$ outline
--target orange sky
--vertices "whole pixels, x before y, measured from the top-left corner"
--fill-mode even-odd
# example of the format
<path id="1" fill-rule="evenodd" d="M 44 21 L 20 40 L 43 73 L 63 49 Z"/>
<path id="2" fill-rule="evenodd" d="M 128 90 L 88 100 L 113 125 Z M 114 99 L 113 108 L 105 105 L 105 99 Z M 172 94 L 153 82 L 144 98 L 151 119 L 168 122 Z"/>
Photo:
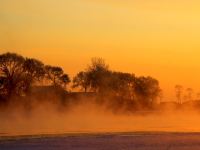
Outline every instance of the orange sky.
<path id="1" fill-rule="evenodd" d="M 135 73 L 137 75 L 150 75 L 160 80 L 161 86 L 164 91 L 165 99 L 169 99 L 174 98 L 174 88 L 175 84 L 181 84 L 186 87 L 194 88 L 196 92 L 200 92 L 200 58 L 200 1 L 194 0 L 169 0 L 167 1 L 155 0 L 69 0 L 0 0 L 0 52 L 10 51 L 19 53 L 23 55 L 40 59 L 49 64 L 62 66 L 70 76 L 84 68 L 88 64 L 91 57 L 103 57 L 109 64 L 111 69 Z"/>

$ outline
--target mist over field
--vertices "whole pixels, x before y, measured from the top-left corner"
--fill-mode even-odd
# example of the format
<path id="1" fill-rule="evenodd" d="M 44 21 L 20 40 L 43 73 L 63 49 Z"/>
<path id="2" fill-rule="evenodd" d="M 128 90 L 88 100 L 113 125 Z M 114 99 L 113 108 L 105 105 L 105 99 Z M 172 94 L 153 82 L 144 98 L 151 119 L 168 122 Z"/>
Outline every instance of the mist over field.
<path id="1" fill-rule="evenodd" d="M 49 150 L 55 149 L 63 150 L 67 149 L 72 150 L 88 150 L 92 149 L 101 150 L 113 150 L 120 149 L 131 150 L 133 149 L 138 150 L 145 149 L 154 150 L 169 149 L 180 150 L 184 149 L 189 150 L 197 150 L 199 147 L 199 133 L 200 128 L 199 123 L 200 113 L 193 109 L 181 110 L 177 110 L 173 108 L 160 111 L 155 111 L 151 112 L 141 111 L 133 113 L 118 112 L 118 113 L 111 111 L 106 106 L 93 103 L 77 103 L 65 109 L 61 109 L 59 105 L 55 103 L 44 102 L 43 104 L 39 103 L 35 103 L 31 109 L 17 107 L 4 109 L 5 110 L 0 112 L 0 123 L 1 121 L 0 130 L 0 149 L 5 150 L 25 149 L 34 150 L 44 149 Z"/>
<path id="2" fill-rule="evenodd" d="M 0 0 L 0 150 L 137 150 L 200 150 L 200 58 L 200 46 L 199 42 L 200 36 L 200 0 L 171 0 L 167 1 L 153 0 L 17 0 Z"/>
<path id="3" fill-rule="evenodd" d="M 2 136 L 27 135 L 53 134 L 88 133 L 108 133 L 131 132 L 198 132 L 200 129 L 200 120 L 199 122 L 200 115 L 199 111 L 192 109 L 178 110 L 174 108 L 169 108 L 161 110 L 157 109 L 153 110 L 139 110 L 134 113 L 130 113 L 123 111 L 114 112 L 104 104 L 100 104 L 94 103 L 91 99 L 86 104 L 84 99 L 78 103 L 74 104 L 64 107 L 52 102 L 45 101 L 42 103 L 35 103 L 29 108 L 22 107 L 15 105 L 9 107 L 0 111 L 0 120 L 1 124 L 0 129 Z"/>
<path id="4" fill-rule="evenodd" d="M 76 76 L 71 80 L 68 74 L 65 73 L 61 67 L 46 65 L 34 58 L 24 58 L 23 56 L 13 53 L 0 54 L 0 123 L 0 134 L 5 136 L 14 135 L 27 135 L 50 134 L 83 133 L 103 133 L 107 132 L 111 133 L 118 132 L 142 132 L 146 131 L 151 132 L 194 132 L 199 131 L 200 101 L 192 98 L 193 90 L 190 88 L 187 89 L 185 97 L 188 101 L 183 101 L 183 88 L 180 84 L 175 86 L 175 92 L 177 100 L 168 102 L 162 101 L 163 94 L 157 79 L 149 76 L 137 76 L 132 73 L 126 73 L 111 70 L 102 58 L 93 58 L 88 66 L 82 71 L 78 72 Z"/>

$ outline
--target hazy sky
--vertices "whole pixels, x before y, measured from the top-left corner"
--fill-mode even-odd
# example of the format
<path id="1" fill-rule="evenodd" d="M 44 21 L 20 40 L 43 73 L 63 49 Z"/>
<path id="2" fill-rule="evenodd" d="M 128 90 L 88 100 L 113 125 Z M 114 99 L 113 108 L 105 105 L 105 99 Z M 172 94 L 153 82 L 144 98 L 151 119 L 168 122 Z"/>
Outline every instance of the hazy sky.
<path id="1" fill-rule="evenodd" d="M 196 0 L 170 0 L 166 1 L 158 0 L 0 0 L 0 52 L 2 53 L 7 51 L 16 52 L 26 56 L 38 58 L 48 64 L 62 66 L 66 72 L 72 75 L 84 68 L 89 62 L 91 57 L 103 57 L 109 64 L 111 69 L 122 71 L 132 72 L 138 75 L 150 75 L 160 80 L 160 83 L 165 95 L 166 99 L 174 97 L 174 88 L 175 84 L 181 84 L 185 86 L 194 88 L 196 92 L 200 92 L 200 1 Z"/>

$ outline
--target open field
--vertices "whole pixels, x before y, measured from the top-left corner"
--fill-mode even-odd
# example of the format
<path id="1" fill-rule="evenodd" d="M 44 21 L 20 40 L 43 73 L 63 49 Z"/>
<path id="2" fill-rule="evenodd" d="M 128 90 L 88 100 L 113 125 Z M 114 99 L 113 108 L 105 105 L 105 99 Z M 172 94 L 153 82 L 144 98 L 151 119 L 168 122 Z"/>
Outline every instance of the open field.
<path id="1" fill-rule="evenodd" d="M 0 149 L 3 150 L 45 150 L 54 150 L 52 149 L 59 150 L 134 150 L 192 150 L 200 150 L 200 133 L 159 133 L 146 132 L 142 133 L 127 133 L 105 134 L 90 134 L 68 135 L 55 135 L 47 136 L 49 135 L 37 136 L 1 137 L 0 144 Z"/>

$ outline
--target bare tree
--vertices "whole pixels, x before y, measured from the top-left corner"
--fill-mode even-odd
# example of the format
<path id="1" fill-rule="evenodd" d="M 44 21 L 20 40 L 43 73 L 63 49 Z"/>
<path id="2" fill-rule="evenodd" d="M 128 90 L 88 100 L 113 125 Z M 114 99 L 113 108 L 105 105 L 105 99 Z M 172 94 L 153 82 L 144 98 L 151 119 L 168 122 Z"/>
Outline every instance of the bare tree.
<path id="1" fill-rule="evenodd" d="M 87 69 L 86 69 L 90 85 L 91 88 L 96 92 L 101 92 L 99 91 L 103 90 L 104 85 L 106 77 L 110 74 L 109 68 L 108 66 L 102 58 L 92 58 L 91 64 L 89 65 Z"/>
<path id="2" fill-rule="evenodd" d="M 89 65 L 87 70 L 90 71 L 104 71 L 107 70 L 105 71 L 109 70 L 109 66 L 106 64 L 104 59 L 95 57 L 91 59 L 91 64 Z"/>
<path id="3" fill-rule="evenodd" d="M 193 94 L 193 89 L 192 88 L 188 88 L 186 89 L 187 93 L 187 96 L 189 101 L 193 100 L 192 96 Z"/>
<path id="4" fill-rule="evenodd" d="M 179 104 L 182 104 L 182 93 L 183 87 L 180 85 L 176 85 L 175 87 L 177 100 Z"/>
<path id="5" fill-rule="evenodd" d="M 161 89 L 158 95 L 160 105 L 163 99 L 164 95 L 162 90 Z"/>

